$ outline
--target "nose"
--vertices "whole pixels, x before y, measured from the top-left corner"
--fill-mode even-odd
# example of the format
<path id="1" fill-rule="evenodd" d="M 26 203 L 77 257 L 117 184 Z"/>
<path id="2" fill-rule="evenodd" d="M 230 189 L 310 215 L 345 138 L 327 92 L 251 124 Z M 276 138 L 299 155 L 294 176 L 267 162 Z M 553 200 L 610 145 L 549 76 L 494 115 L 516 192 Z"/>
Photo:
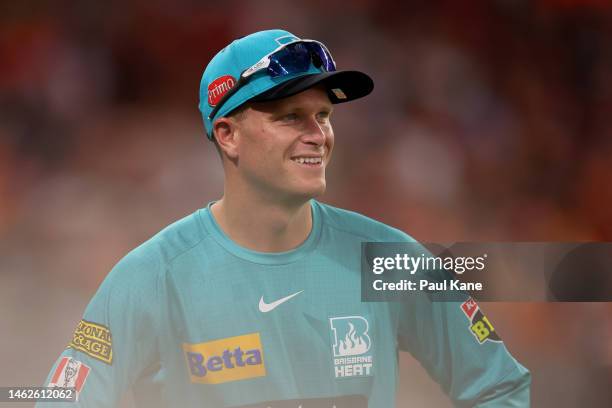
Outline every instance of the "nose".
<path id="1" fill-rule="evenodd" d="M 325 126 L 318 121 L 316 117 L 311 117 L 307 122 L 303 133 L 301 137 L 302 142 L 313 145 L 318 146 L 323 146 L 325 143 L 327 135 Z"/>

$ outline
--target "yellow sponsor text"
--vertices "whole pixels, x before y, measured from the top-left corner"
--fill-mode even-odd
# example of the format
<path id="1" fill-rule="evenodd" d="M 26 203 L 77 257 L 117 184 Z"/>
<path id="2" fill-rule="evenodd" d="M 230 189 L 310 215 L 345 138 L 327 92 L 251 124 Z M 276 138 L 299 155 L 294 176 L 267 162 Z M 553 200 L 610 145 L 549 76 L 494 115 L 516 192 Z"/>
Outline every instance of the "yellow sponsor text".
<path id="1" fill-rule="evenodd" d="M 265 376 L 266 372 L 264 361 L 263 350 L 259 332 L 195 344 L 183 344 L 186 361 L 192 383 L 216 384 Z"/>
<path id="2" fill-rule="evenodd" d="M 112 364 L 113 355 L 112 350 L 112 336 L 110 330 L 105 326 L 84 320 L 81 320 L 78 325 L 75 331 L 72 339 L 68 346 L 84 353 L 92 357 L 108 364 Z"/>

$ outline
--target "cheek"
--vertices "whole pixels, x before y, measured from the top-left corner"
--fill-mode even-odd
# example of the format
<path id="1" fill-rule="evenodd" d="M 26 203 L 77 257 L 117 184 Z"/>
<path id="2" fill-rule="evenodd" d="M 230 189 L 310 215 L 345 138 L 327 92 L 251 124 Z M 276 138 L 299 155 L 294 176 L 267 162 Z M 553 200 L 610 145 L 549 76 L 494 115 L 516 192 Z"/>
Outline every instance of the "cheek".
<path id="1" fill-rule="evenodd" d="M 332 128 L 330 124 L 328 131 L 326 135 L 326 144 L 330 157 L 333 150 L 334 145 L 335 141 L 335 136 Z"/>
<path id="2" fill-rule="evenodd" d="M 250 172 L 260 173 L 264 173 L 271 168 L 278 167 L 279 163 L 282 159 L 281 150 L 270 136 L 266 129 L 258 129 L 258 131 L 243 135 L 240 145 L 240 156 L 243 168 L 248 168 Z"/>

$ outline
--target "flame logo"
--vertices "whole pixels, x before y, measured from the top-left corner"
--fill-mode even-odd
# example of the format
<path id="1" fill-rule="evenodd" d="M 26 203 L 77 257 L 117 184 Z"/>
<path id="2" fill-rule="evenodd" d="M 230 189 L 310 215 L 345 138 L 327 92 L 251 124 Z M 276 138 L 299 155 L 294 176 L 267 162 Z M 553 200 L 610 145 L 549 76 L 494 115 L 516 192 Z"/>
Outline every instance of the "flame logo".
<path id="1" fill-rule="evenodd" d="M 334 356 L 338 357 L 343 356 L 347 356 L 362 355 L 369 351 L 371 344 L 371 340 L 368 334 L 368 323 L 366 319 L 360 316 L 352 316 L 350 317 L 331 318 L 330 321 L 335 340 L 333 347 Z M 342 336 L 343 332 L 346 335 Z"/>
<path id="2" fill-rule="evenodd" d="M 339 349 L 339 353 L 341 356 L 362 354 L 368 351 L 368 346 L 364 339 L 360 336 L 356 336 L 356 331 L 352 323 L 348 323 L 349 327 L 349 331 L 343 340 L 340 341 Z"/>

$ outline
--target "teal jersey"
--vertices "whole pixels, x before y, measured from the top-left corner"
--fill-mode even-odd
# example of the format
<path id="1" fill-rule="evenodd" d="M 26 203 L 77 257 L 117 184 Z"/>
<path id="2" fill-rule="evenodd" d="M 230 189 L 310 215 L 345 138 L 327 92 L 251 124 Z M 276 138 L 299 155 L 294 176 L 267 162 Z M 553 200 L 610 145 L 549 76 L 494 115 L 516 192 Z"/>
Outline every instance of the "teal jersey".
<path id="1" fill-rule="evenodd" d="M 86 309 L 70 343 L 52 369 L 45 385 L 76 388 L 78 403 L 65 406 L 114 407 L 126 391 L 132 390 L 137 407 L 364 407 L 379 408 L 394 407 L 398 373 L 398 349 L 410 351 L 458 406 L 499 407 L 529 407 L 529 372 L 512 357 L 497 336 L 479 338 L 469 326 L 474 316 L 483 315 L 475 302 L 432 302 L 425 296 L 412 296 L 404 302 L 361 302 L 361 242 L 415 242 L 412 238 L 400 231 L 363 216 L 311 200 L 313 227 L 306 241 L 294 250 L 281 253 L 264 253 L 248 250 L 232 242 L 214 221 L 209 205 L 166 228 L 123 258 L 108 275 Z"/>

